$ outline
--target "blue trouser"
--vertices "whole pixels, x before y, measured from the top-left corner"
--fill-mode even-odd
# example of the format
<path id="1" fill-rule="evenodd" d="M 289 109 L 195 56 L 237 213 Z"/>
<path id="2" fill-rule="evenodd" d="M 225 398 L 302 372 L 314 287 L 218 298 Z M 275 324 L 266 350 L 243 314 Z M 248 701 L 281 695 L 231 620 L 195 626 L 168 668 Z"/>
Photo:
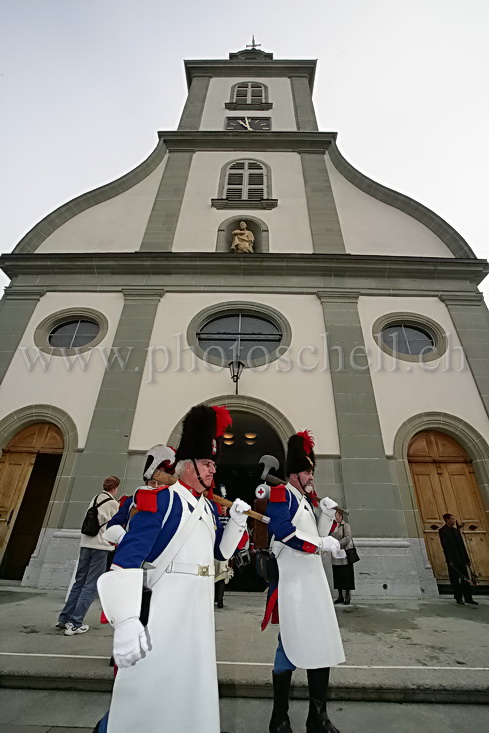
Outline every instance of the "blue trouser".
<path id="1" fill-rule="evenodd" d="M 276 675 L 286 671 L 294 671 L 296 668 L 288 658 L 284 650 L 280 633 L 278 636 L 278 644 L 276 652 L 273 671 Z"/>
<path id="2" fill-rule="evenodd" d="M 71 623 L 76 627 L 82 625 L 84 618 L 97 594 L 97 579 L 106 571 L 107 551 L 103 550 L 81 547 L 80 552 L 78 566 L 74 583 L 64 607 L 60 613 L 58 621 L 61 623 Z"/>

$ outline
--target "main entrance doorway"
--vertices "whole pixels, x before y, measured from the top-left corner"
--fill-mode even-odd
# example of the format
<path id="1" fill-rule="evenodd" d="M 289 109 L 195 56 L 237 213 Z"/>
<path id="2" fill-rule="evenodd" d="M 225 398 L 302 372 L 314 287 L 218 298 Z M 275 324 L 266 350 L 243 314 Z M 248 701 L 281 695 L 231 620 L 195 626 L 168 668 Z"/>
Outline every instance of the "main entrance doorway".
<path id="1" fill-rule="evenodd" d="M 224 484 L 228 499 L 233 500 L 238 497 L 253 506 L 255 497 L 255 489 L 261 481 L 262 468 L 259 463 L 260 458 L 266 454 L 276 457 L 280 465 L 276 472 L 279 477 L 283 477 L 285 456 L 282 442 L 271 426 L 262 418 L 251 413 L 237 410 L 230 410 L 234 425 L 225 436 L 220 457 L 219 466 L 216 476 L 216 488 Z M 241 569 L 235 567 L 235 575 L 226 589 L 238 591 L 262 591 L 266 586 L 265 582 L 256 575 L 253 559 L 251 563 Z"/>
<path id="2" fill-rule="evenodd" d="M 481 584 L 489 585 L 489 548 L 487 527 L 480 492 L 470 458 L 461 446 L 452 438 L 446 434 L 434 431 L 423 431 L 414 436 L 409 446 L 408 458 L 414 484 L 428 554 L 436 580 L 440 585 L 449 584 L 448 571 L 437 531 L 444 523 L 442 515 L 446 513 L 452 513 L 459 523 L 464 525 L 461 531 L 471 560 L 472 567 L 478 574 Z"/>
<path id="3" fill-rule="evenodd" d="M 4 450 L 0 462 L 0 577 L 15 580 L 21 579 L 37 543 L 63 453 L 64 443 L 61 431 L 55 425 L 48 423 L 36 423 L 23 429 L 12 439 Z"/>

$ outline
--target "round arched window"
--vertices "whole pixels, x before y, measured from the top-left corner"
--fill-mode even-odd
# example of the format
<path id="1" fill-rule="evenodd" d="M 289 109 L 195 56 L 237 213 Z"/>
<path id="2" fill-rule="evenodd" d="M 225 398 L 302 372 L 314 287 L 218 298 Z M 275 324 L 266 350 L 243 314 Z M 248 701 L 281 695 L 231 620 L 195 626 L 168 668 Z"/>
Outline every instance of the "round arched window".
<path id="1" fill-rule="evenodd" d="M 382 329 L 381 336 L 383 343 L 395 353 L 403 354 L 412 356 L 425 355 L 430 353 L 435 349 L 436 341 L 435 336 L 429 332 L 429 330 L 418 326 L 399 323 L 394 324 L 390 324 Z"/>
<path id="2" fill-rule="evenodd" d="M 282 331 L 276 323 L 264 316 L 244 312 L 236 313 L 217 316 L 205 322 L 197 332 L 197 341 L 204 354 L 204 358 L 208 355 L 214 363 L 219 359 L 223 365 L 237 358 L 248 366 L 258 361 L 262 362 L 271 357 L 281 343 L 283 335 Z"/>
<path id="3" fill-rule="evenodd" d="M 100 327 L 96 321 L 83 318 L 71 319 L 55 326 L 49 333 L 48 337 L 48 341 L 51 347 L 67 349 L 81 347 L 86 345 L 94 340 L 99 335 Z"/>

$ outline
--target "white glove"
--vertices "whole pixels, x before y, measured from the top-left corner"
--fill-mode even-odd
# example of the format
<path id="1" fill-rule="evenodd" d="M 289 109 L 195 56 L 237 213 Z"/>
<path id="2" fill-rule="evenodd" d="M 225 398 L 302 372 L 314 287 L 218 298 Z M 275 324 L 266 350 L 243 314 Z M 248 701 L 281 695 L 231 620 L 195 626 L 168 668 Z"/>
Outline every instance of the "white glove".
<path id="1" fill-rule="evenodd" d="M 326 498 L 321 499 L 319 503 L 322 511 L 327 516 L 332 519 L 336 518 L 335 517 L 335 510 L 337 506 L 337 502 L 333 501 L 328 497 L 324 497 Z"/>
<path id="2" fill-rule="evenodd" d="M 118 545 L 126 533 L 125 529 L 120 525 L 112 525 L 110 528 L 106 529 L 102 536 L 105 540 L 114 545 Z"/>
<path id="3" fill-rule="evenodd" d="M 319 552 L 331 552 L 335 557 L 337 552 L 341 550 L 339 541 L 331 536 L 326 537 L 321 537 L 320 539 Z"/>
<path id="4" fill-rule="evenodd" d="M 230 508 L 230 516 L 233 521 L 241 527 L 245 527 L 247 522 L 247 516 L 243 513 L 251 509 L 250 505 L 238 498 L 235 500 Z"/>
<path id="5" fill-rule="evenodd" d="M 114 632 L 113 652 L 115 664 L 119 667 L 128 667 L 133 665 L 138 661 L 146 656 L 146 653 L 151 649 L 147 631 L 138 618 L 132 617 L 117 625 Z"/>

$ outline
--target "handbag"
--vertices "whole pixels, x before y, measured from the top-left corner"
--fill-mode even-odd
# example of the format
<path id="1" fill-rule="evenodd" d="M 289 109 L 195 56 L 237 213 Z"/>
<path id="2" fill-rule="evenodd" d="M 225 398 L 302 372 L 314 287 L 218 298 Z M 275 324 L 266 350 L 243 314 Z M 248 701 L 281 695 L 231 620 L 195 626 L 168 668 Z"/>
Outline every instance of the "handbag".
<path id="1" fill-rule="evenodd" d="M 346 550 L 345 551 L 347 560 L 350 565 L 355 563 L 359 561 L 360 559 L 359 555 L 358 555 L 356 547 L 355 546 L 351 548 Z"/>
<path id="2" fill-rule="evenodd" d="M 353 547 L 345 550 L 346 556 L 347 561 L 349 565 L 351 565 L 361 560 L 359 556 L 356 548 L 352 540 Z M 343 537 L 345 536 L 344 529 L 344 525 L 342 525 Z"/>

